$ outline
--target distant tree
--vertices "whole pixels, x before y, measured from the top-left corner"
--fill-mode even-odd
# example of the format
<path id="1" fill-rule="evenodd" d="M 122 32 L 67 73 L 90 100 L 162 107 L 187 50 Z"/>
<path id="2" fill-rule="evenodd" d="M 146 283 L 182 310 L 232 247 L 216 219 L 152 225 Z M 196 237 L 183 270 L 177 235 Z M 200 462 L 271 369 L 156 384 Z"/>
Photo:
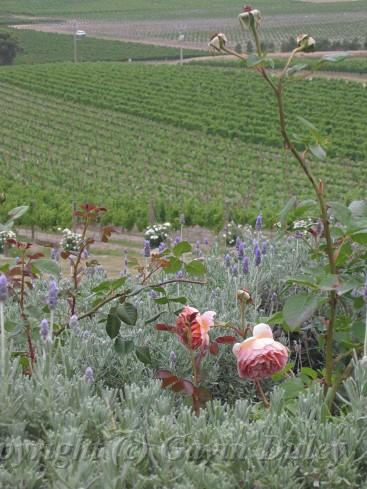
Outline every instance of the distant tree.
<path id="1" fill-rule="evenodd" d="M 246 45 L 246 49 L 248 53 L 252 53 L 254 50 L 254 46 L 252 42 L 252 41 L 249 40 Z M 367 38 L 366 40 L 366 45 L 367 43 Z"/>
<path id="2" fill-rule="evenodd" d="M 329 51 L 331 48 L 331 43 L 329 39 L 318 39 L 317 42 L 317 50 L 320 51 Z"/>
<path id="3" fill-rule="evenodd" d="M 281 51 L 284 52 L 290 52 L 297 47 L 297 43 L 295 38 L 293 37 L 289 37 L 288 40 L 283 40 L 281 43 Z"/>
<path id="4" fill-rule="evenodd" d="M 18 44 L 18 40 L 14 37 L 13 37 L 11 33 L 3 31 L 0 31 L 0 65 L 7 65 L 12 64 L 15 58 L 17 53 L 21 51 L 21 50 Z"/>

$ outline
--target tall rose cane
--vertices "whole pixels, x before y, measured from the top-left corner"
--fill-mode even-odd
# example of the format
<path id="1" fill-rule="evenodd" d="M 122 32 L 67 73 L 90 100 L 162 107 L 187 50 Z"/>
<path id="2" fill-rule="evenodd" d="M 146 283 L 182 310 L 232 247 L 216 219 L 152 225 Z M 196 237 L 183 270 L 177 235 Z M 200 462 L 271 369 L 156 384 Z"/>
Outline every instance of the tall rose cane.
<path id="1" fill-rule="evenodd" d="M 5 370 L 5 366 L 6 346 L 5 327 L 4 314 L 4 303 L 6 302 L 8 295 L 8 282 L 6 277 L 3 273 L 0 276 L 0 319 L 1 341 L 1 361 L 2 373 L 4 374 Z"/>
<path id="2" fill-rule="evenodd" d="M 315 192 L 321 213 L 321 221 L 323 226 L 325 239 L 325 247 L 329 265 L 329 271 L 333 276 L 338 274 L 328 215 L 328 207 L 325 197 L 323 180 L 318 181 L 313 174 L 306 158 L 307 151 L 299 152 L 289 135 L 286 120 L 284 106 L 284 90 L 288 75 L 288 69 L 295 56 L 299 53 L 312 51 L 315 46 L 315 40 L 307 34 L 302 34 L 297 37 L 297 46 L 290 55 L 279 77 L 275 80 L 270 77 L 266 67 L 266 56 L 262 49 L 258 31 L 262 18 L 260 11 L 247 5 L 239 16 L 239 20 L 242 27 L 250 30 L 255 41 L 257 54 L 254 66 L 271 88 L 276 98 L 278 110 L 280 129 L 284 144 L 291 152 L 301 167 Z M 329 305 L 330 311 L 326 330 L 325 361 L 325 394 L 335 389 L 333 385 L 333 344 L 338 298 L 337 292 L 333 289 L 329 294 Z M 222 51 L 235 56 L 246 62 L 247 57 L 230 49 L 226 46 L 227 40 L 225 34 L 221 33 L 212 37 L 209 43 L 209 50 L 216 52 Z"/>

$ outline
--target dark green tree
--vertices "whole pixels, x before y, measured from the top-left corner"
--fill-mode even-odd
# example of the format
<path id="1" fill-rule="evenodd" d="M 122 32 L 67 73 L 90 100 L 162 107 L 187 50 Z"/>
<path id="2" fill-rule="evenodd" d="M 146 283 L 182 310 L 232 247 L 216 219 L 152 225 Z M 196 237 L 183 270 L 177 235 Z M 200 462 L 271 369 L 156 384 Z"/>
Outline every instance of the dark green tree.
<path id="1" fill-rule="evenodd" d="M 17 54 L 21 49 L 16 38 L 10 33 L 5 31 L 0 31 L 0 65 L 7 65 L 12 64 Z"/>

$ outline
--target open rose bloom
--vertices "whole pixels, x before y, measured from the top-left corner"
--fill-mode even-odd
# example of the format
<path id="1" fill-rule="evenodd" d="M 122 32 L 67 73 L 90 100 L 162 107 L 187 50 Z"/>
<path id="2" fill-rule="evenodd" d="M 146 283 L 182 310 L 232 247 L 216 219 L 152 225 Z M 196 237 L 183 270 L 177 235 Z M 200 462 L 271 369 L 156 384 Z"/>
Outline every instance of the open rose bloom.
<path id="1" fill-rule="evenodd" d="M 255 326 L 253 332 L 253 336 L 240 343 L 236 343 L 233 348 L 233 352 L 237 359 L 237 363 L 238 373 L 241 378 L 246 378 L 255 381 L 270 377 L 275 373 L 284 368 L 288 360 L 288 349 L 279 342 L 275 341 L 270 326 L 262 323 Z"/>
<path id="2" fill-rule="evenodd" d="M 199 348 L 204 349 L 208 347 L 210 341 L 208 332 L 209 333 L 210 328 L 214 323 L 215 312 L 210 311 L 200 314 L 198 310 L 189 306 L 185 306 L 179 315 L 176 322 L 176 332 L 181 342 L 188 348 L 192 350 L 195 350 Z"/>

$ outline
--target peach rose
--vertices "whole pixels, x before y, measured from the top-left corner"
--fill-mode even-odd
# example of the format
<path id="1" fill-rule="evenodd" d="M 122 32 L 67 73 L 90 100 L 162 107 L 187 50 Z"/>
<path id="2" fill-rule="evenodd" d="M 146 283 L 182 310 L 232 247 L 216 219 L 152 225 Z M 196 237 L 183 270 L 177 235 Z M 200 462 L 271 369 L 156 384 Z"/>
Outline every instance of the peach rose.
<path id="1" fill-rule="evenodd" d="M 208 311 L 202 314 L 201 315 L 197 309 L 187 306 L 186 305 L 179 315 L 176 322 L 176 331 L 181 342 L 190 349 L 195 350 L 201 347 L 203 349 L 209 345 L 209 332 L 210 328 L 214 323 L 214 317 L 216 313 L 212 311 Z"/>
<path id="2" fill-rule="evenodd" d="M 238 373 L 241 378 L 245 378 L 253 380 L 258 380 L 270 377 L 275 373 L 284 368 L 288 360 L 288 349 L 280 343 L 274 340 L 271 328 L 266 324 L 261 323 L 255 326 L 253 330 L 253 336 L 245 340 L 241 343 L 236 343 L 233 347 L 233 352 L 237 359 L 237 365 Z"/>

